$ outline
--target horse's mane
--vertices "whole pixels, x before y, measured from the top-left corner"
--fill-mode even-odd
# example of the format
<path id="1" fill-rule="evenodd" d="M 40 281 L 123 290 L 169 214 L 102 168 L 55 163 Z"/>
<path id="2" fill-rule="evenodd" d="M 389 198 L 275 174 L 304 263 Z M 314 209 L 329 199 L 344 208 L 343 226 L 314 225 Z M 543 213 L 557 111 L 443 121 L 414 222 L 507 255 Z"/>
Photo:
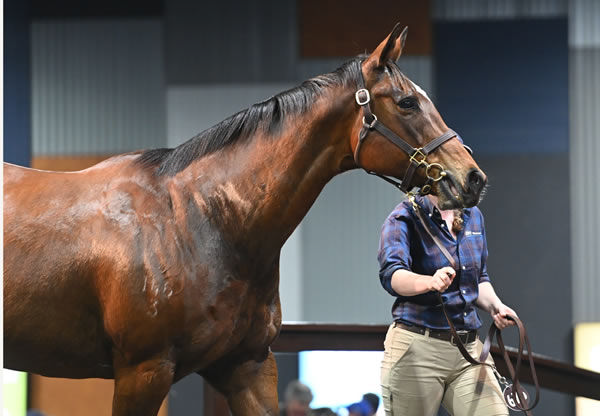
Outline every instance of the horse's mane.
<path id="1" fill-rule="evenodd" d="M 163 148 L 144 151 L 135 162 L 143 166 L 156 168 L 156 175 L 173 175 L 183 170 L 193 161 L 201 157 L 212 153 L 233 143 L 248 139 L 255 132 L 260 128 L 274 136 L 279 131 L 287 117 L 304 113 L 309 109 L 317 97 L 323 94 L 324 90 L 332 86 L 345 86 L 357 82 L 361 68 L 360 63 L 364 56 L 358 56 L 344 64 L 332 73 L 321 75 L 303 82 L 301 85 L 273 96 L 233 115 L 210 128 L 202 132 L 175 148 Z"/>

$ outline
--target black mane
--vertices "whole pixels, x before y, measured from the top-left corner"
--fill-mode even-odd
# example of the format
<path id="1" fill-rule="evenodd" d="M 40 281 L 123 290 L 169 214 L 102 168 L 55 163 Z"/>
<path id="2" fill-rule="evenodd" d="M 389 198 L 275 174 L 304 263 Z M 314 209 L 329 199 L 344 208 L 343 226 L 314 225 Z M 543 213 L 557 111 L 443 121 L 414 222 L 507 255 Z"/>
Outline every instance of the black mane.
<path id="1" fill-rule="evenodd" d="M 290 116 L 304 113 L 309 109 L 317 97 L 323 93 L 324 88 L 332 86 L 344 86 L 350 84 L 356 84 L 361 68 L 360 63 L 363 57 L 359 56 L 347 62 L 333 72 L 315 77 L 304 82 L 299 86 L 280 93 L 262 102 L 257 103 L 248 108 L 233 115 L 212 127 L 202 132 L 175 148 L 163 148 L 144 151 L 135 162 L 145 167 L 155 167 L 157 175 L 173 175 L 185 169 L 190 163 L 196 159 L 214 152 L 236 142 L 247 139 L 260 128 L 271 134 L 277 133 L 281 128 L 285 119 Z"/>

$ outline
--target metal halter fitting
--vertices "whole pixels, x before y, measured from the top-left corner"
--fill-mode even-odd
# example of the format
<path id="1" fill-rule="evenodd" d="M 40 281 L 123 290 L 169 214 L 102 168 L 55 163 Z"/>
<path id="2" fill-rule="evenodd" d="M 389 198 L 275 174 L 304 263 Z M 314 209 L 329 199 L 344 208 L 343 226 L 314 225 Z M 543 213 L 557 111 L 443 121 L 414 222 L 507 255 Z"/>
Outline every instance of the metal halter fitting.
<path id="1" fill-rule="evenodd" d="M 363 111 L 363 126 L 360 131 L 357 145 L 354 152 L 354 158 L 357 165 L 361 166 L 359 162 L 359 151 L 369 132 L 375 130 L 408 154 L 410 158 L 410 163 L 401 182 L 365 169 L 370 174 L 376 175 L 392 184 L 406 194 L 411 188 L 411 181 L 415 172 L 419 167 L 424 166 L 427 179 L 426 183 L 422 186 L 419 193 L 422 195 L 428 194 L 431 190 L 433 184 L 441 180 L 446 174 L 444 167 L 438 163 L 427 163 L 426 158 L 429 153 L 453 137 L 458 137 L 457 133 L 450 129 L 440 136 L 432 140 L 423 147 L 415 148 L 409 144 L 378 120 L 376 116 L 371 112 L 370 105 L 371 97 L 369 92 L 366 88 L 362 74 L 362 68 L 359 68 L 359 88 L 355 94 L 355 99 L 358 105 L 362 107 Z"/>

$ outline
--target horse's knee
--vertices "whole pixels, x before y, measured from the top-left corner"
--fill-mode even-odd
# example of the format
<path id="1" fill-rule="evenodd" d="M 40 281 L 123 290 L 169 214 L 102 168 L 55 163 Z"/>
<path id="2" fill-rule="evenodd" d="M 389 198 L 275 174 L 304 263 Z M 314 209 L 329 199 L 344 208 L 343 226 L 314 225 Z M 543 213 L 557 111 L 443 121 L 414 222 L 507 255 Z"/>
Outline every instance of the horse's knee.
<path id="1" fill-rule="evenodd" d="M 236 416 L 265 415 L 278 415 L 277 378 L 277 368 L 273 354 L 269 352 L 266 359 L 261 362 L 250 360 L 223 367 L 219 366 L 212 368 L 210 374 L 201 374 L 219 391 L 225 395 L 232 414 Z M 210 377 L 218 373 L 219 377 Z"/>
<path id="2" fill-rule="evenodd" d="M 131 366 L 115 367 L 115 388 L 113 400 L 113 416 L 148 415 L 156 415 L 164 399 L 168 393 L 173 381 L 175 367 L 173 362 L 163 359 L 154 359 Z"/>

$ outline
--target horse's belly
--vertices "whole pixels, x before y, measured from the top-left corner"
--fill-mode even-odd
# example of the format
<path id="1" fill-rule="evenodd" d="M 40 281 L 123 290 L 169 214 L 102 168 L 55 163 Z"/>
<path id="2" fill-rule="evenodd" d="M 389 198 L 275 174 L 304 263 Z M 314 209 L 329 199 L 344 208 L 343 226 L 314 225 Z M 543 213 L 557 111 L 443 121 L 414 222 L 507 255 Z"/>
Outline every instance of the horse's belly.
<path id="1" fill-rule="evenodd" d="M 75 283 L 63 286 L 60 279 L 53 279 L 53 285 L 33 277 L 12 273 L 4 276 L 4 365 L 9 368 L 50 376 L 79 378 L 88 377 L 96 377 L 107 378 L 112 376 L 112 361 L 98 310 L 91 298 L 91 293 Z"/>
<path id="2" fill-rule="evenodd" d="M 95 359 L 86 359 L 76 358 L 59 354 L 50 357 L 45 353 L 47 352 L 29 348 L 24 350 L 21 343 L 16 344 L 4 342 L 4 367 L 15 370 L 38 374 L 49 377 L 72 378 L 101 378 L 110 379 L 114 377 L 113 367 L 109 360 L 98 357 Z"/>
<path id="3" fill-rule="evenodd" d="M 70 330 L 56 331 L 56 337 L 52 338 L 46 336 L 44 328 L 35 323 L 25 321 L 18 331 L 5 327 L 4 340 L 4 363 L 5 367 L 21 371 L 25 371 L 53 377 L 80 378 L 94 377 L 103 378 L 111 378 L 113 374 L 111 358 L 102 344 L 97 341 L 98 336 L 75 336 L 74 331 L 84 332 L 82 325 L 71 325 Z M 10 322 L 5 319 L 5 324 Z"/>

